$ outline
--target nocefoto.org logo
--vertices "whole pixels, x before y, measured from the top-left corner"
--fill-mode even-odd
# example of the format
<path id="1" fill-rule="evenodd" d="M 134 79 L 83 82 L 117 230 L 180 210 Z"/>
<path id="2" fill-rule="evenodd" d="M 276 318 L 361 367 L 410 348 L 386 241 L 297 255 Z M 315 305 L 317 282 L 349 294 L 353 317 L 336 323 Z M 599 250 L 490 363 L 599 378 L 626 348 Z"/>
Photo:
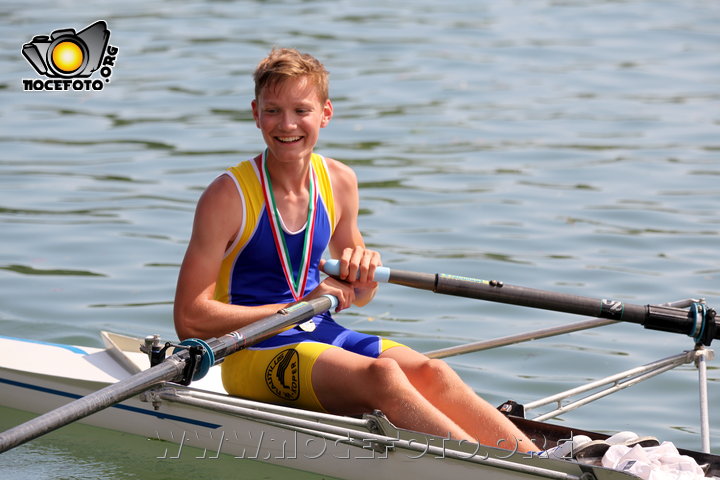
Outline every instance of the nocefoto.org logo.
<path id="1" fill-rule="evenodd" d="M 118 48 L 108 44 L 110 35 L 106 22 L 101 20 L 78 32 L 71 28 L 54 30 L 50 35 L 38 35 L 22 46 L 22 54 L 36 71 L 48 79 L 22 79 L 24 91 L 101 91 L 110 80 L 118 53 Z M 88 78 L 99 69 L 100 78 Z"/>

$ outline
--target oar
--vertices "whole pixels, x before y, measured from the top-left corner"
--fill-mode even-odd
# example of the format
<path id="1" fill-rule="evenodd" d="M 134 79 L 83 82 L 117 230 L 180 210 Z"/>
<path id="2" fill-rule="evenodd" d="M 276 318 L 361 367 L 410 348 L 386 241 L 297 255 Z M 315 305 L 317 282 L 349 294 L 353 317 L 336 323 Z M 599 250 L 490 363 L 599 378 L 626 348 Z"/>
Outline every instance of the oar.
<path id="1" fill-rule="evenodd" d="M 600 299 L 547 291 L 506 284 L 496 280 L 483 280 L 457 275 L 420 273 L 380 267 L 375 270 L 375 280 L 431 291 L 438 293 L 575 314 L 640 324 L 649 329 L 685 334 L 694 338 L 696 342 L 709 346 L 713 339 L 720 338 L 720 330 L 715 319 L 716 311 L 702 303 L 693 303 L 689 310 L 666 306 L 629 304 L 614 300 Z M 339 260 L 328 260 L 323 267 L 326 274 L 338 276 L 339 272 Z"/>
<path id="2" fill-rule="evenodd" d="M 204 341 L 196 339 L 187 340 L 181 343 L 184 347 L 177 348 L 173 354 L 160 363 L 148 369 L 35 418 L 25 423 L 12 428 L 0 434 L 0 453 L 8 450 L 54 430 L 116 404 L 161 383 L 168 382 L 180 382 L 189 383 L 190 379 L 196 380 L 202 377 L 212 365 L 219 363 L 225 357 L 246 347 L 270 337 L 285 327 L 305 321 L 322 312 L 335 308 L 337 301 L 335 297 L 327 295 L 307 301 L 298 303 L 224 336 Z"/>

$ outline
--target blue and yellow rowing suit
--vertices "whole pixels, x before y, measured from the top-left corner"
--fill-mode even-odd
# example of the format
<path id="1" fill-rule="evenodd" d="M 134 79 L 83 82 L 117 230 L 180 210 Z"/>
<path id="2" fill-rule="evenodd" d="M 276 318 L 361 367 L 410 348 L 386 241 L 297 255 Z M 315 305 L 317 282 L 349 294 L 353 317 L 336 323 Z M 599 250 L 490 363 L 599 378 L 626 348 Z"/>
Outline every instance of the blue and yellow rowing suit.
<path id="1" fill-rule="evenodd" d="M 335 227 L 335 207 L 328 169 L 323 157 L 313 153 L 311 165 L 316 193 L 316 204 L 307 225 L 298 232 L 289 232 L 282 226 L 286 254 L 296 279 L 301 273 L 304 249 L 308 258 L 307 277 L 304 289 L 294 295 L 282 263 L 273 228 L 273 219 L 269 212 L 262 156 L 243 162 L 223 172 L 235 181 L 242 202 L 243 221 L 237 237 L 224 256 L 215 289 L 215 298 L 225 303 L 249 306 L 291 302 L 315 289 L 320 281 L 319 261 L 329 242 Z M 381 337 L 359 333 L 342 327 L 326 312 L 313 318 L 314 330 L 306 325 L 289 329 L 248 349 L 236 353 L 226 358 L 222 365 L 222 376 L 224 387 L 230 394 L 265 402 L 280 403 L 324 411 L 312 387 L 311 374 L 314 363 L 322 352 L 329 348 L 342 348 L 365 356 L 376 357 L 385 350 L 399 344 Z M 312 233 L 308 247 L 304 248 L 305 233 L 308 227 Z"/>

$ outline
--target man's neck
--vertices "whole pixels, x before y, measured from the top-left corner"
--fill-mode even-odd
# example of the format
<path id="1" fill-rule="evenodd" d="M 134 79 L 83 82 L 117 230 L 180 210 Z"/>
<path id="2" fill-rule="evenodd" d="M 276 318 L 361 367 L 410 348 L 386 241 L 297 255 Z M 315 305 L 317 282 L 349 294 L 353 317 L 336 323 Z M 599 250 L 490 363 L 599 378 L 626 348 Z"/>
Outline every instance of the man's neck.
<path id="1" fill-rule="evenodd" d="M 310 168 L 310 159 L 291 162 L 281 162 L 268 155 L 266 162 L 268 172 L 274 191 L 281 194 L 296 193 L 307 191 Z"/>

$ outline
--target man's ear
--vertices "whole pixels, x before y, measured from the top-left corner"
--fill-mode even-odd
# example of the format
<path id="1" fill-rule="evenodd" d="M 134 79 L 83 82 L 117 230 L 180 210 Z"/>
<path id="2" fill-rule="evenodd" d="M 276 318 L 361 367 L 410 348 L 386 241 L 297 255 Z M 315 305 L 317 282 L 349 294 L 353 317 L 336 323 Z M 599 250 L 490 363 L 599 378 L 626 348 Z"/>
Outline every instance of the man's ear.
<path id="1" fill-rule="evenodd" d="M 323 107 L 323 113 L 321 125 L 321 129 L 328 125 L 329 122 L 332 117 L 333 113 L 333 107 L 331 102 L 328 98 L 325 103 Z"/>
<path id="2" fill-rule="evenodd" d="M 259 121 L 258 104 L 256 99 L 252 99 L 251 106 L 253 117 L 255 121 L 257 127 L 260 128 Z"/>

